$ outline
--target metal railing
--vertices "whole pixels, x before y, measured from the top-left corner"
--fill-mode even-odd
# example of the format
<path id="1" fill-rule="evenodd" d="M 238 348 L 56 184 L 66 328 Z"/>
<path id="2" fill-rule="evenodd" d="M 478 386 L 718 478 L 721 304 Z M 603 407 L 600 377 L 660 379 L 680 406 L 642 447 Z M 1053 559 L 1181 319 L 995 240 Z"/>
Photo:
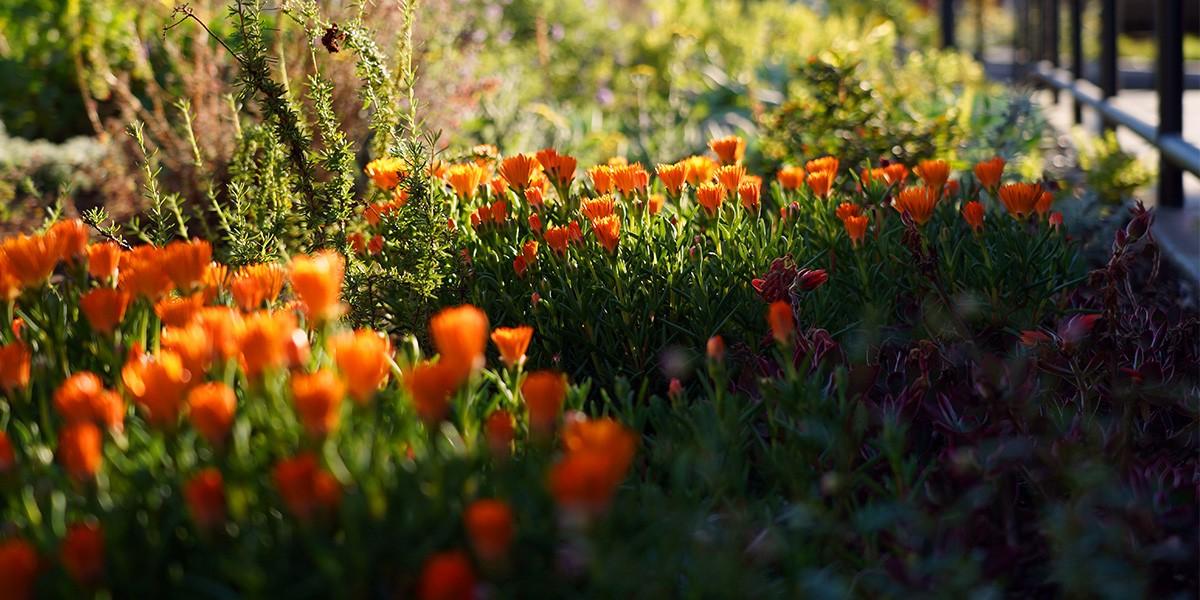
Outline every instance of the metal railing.
<path id="1" fill-rule="evenodd" d="M 1167 207 L 1180 207 L 1183 203 L 1183 178 L 1185 170 L 1200 178 L 1200 148 L 1182 139 L 1184 75 L 1183 45 L 1184 21 L 1184 0 L 1145 0 L 1154 5 L 1156 50 L 1155 70 L 1159 123 L 1156 127 L 1115 106 L 1110 100 L 1118 94 L 1118 0 L 1011 0 L 1016 24 L 1012 47 L 1014 65 L 1028 77 L 1054 91 L 1056 102 L 1060 91 L 1072 96 L 1074 123 L 1082 124 L 1082 107 L 1097 111 L 1104 129 L 1122 127 L 1145 139 L 1159 151 L 1158 203 Z M 1100 45 L 1098 94 L 1084 75 L 1082 17 L 1088 1 L 1100 4 Z M 943 46 L 955 48 L 955 0 L 940 0 L 939 12 Z M 1064 2 L 1069 10 L 1070 69 L 1060 68 L 1060 19 Z M 975 0 L 978 10 L 982 10 L 986 0 Z"/>

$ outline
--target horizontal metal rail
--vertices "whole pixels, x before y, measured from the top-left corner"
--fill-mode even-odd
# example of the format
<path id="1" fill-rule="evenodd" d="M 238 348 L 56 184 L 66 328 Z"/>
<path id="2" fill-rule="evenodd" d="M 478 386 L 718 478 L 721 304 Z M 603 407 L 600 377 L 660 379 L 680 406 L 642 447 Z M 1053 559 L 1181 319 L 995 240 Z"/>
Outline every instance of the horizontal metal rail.
<path id="1" fill-rule="evenodd" d="M 1077 101 L 1097 111 L 1104 120 L 1128 129 L 1158 148 L 1163 157 L 1180 168 L 1200 177 L 1200 148 L 1186 141 L 1179 134 L 1165 134 L 1160 136 L 1157 128 L 1106 101 L 1098 90 L 1090 89 L 1096 87 L 1085 81 L 1073 79 L 1068 71 L 1061 69 L 1055 69 L 1046 61 L 1042 61 L 1030 74 L 1033 78 L 1046 85 L 1070 94 Z"/>

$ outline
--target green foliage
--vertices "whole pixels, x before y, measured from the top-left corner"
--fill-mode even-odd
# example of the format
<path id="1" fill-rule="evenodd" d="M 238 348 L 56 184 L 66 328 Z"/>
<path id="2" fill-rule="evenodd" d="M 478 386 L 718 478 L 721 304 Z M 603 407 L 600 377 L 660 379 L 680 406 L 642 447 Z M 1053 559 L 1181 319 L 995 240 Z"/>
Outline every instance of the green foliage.
<path id="1" fill-rule="evenodd" d="M 1123 150 L 1114 132 L 1108 131 L 1101 137 L 1087 136 L 1077 132 L 1075 139 L 1079 152 L 1078 159 L 1080 167 L 1084 170 L 1086 184 L 1103 203 L 1111 205 L 1119 204 L 1131 198 L 1135 192 L 1149 184 L 1154 178 L 1154 171 L 1140 159 L 1128 151 Z"/>

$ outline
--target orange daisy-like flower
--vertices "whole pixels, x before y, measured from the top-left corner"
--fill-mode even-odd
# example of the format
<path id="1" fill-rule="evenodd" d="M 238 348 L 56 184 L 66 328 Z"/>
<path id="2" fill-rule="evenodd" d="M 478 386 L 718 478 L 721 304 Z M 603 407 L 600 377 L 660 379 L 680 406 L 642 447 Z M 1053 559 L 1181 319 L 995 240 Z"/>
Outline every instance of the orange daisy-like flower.
<path id="1" fill-rule="evenodd" d="M 568 248 L 570 242 L 571 236 L 569 229 L 564 226 L 547 228 L 543 236 L 548 246 L 555 252 L 560 255 L 564 255 Z"/>
<path id="2" fill-rule="evenodd" d="M 601 244 L 610 254 L 615 252 L 619 241 L 620 230 L 621 224 L 619 218 L 614 215 L 610 215 L 593 221 L 592 226 L 598 240 Z"/>
<path id="3" fill-rule="evenodd" d="M 612 173 L 614 184 L 624 197 L 625 196 L 641 192 L 648 186 L 649 180 L 649 174 L 639 162 L 634 164 L 613 168 Z"/>
<path id="4" fill-rule="evenodd" d="M 735 191 L 739 188 L 742 180 L 746 173 L 745 166 L 729 164 L 721 167 L 716 170 L 715 175 L 716 179 L 726 190 Z"/>
<path id="5" fill-rule="evenodd" d="M 100 379 L 96 374 L 86 371 L 81 371 L 70 376 L 54 391 L 53 401 L 56 412 L 67 422 L 96 421 L 96 415 L 93 409 L 95 398 L 104 392 L 104 387 Z"/>
<path id="6" fill-rule="evenodd" d="M 102 577 L 104 568 L 104 535 L 99 525 L 90 523 L 80 523 L 70 527 L 60 546 L 60 561 L 68 575 L 79 585 L 90 586 L 94 584 Z"/>
<path id="7" fill-rule="evenodd" d="M 179 356 L 184 368 L 190 375 L 190 381 L 200 381 L 211 365 L 213 353 L 213 345 L 204 328 L 198 324 L 193 323 L 182 327 L 167 327 L 162 330 L 160 338 L 160 348 L 174 353 Z"/>
<path id="8" fill-rule="evenodd" d="M 212 253 L 211 244 L 204 240 L 180 241 L 171 242 L 162 249 L 162 267 L 177 289 L 187 292 L 202 281 L 209 266 L 212 261 Z"/>
<path id="9" fill-rule="evenodd" d="M 529 416 L 530 429 L 538 435 L 549 435 L 553 429 L 564 402 L 567 390 L 566 376 L 559 372 L 545 370 L 532 373 L 527 376 L 521 387 L 521 391 Z"/>
<path id="10" fill-rule="evenodd" d="M 365 173 L 378 188 L 389 191 L 397 187 L 402 180 L 407 176 L 403 159 L 392 157 L 384 157 L 372 161 L 365 167 Z"/>
<path id="11" fill-rule="evenodd" d="M 1040 195 L 1038 200 L 1035 206 L 1035 210 L 1039 217 L 1040 218 L 1044 218 L 1049 211 L 1055 198 L 1052 192 L 1048 191 L 1043 191 Z"/>
<path id="12" fill-rule="evenodd" d="M 656 167 L 656 173 L 667 192 L 674 197 L 678 197 L 687 178 L 688 172 L 688 167 L 686 163 L 681 162 L 672 164 L 658 164 Z"/>
<path id="13" fill-rule="evenodd" d="M 1004 159 L 998 156 L 991 159 L 983 161 L 975 165 L 974 169 L 974 173 L 981 186 L 993 193 L 995 193 L 1000 183 L 1006 163 Z"/>
<path id="14" fill-rule="evenodd" d="M 552 148 L 545 148 L 537 152 L 536 157 L 545 172 L 556 184 L 564 187 L 569 186 L 574 177 L 578 161 L 572 156 L 560 154 Z"/>
<path id="15" fill-rule="evenodd" d="M 0 246 L 0 254 L 5 255 L 10 274 L 24 287 L 32 287 L 48 279 L 60 258 L 60 251 L 56 244 L 46 235 L 19 235 L 6 239 Z"/>
<path id="16" fill-rule="evenodd" d="M 631 463 L 636 449 L 636 436 L 615 421 L 606 418 L 594 420 L 573 420 L 568 423 L 563 433 L 563 445 L 567 455 L 551 469 L 549 480 L 550 489 L 557 503 L 566 510 L 588 514 L 598 514 L 606 509 L 617 487 L 624 478 Z"/>
<path id="17" fill-rule="evenodd" d="M 598 198 L 584 200 L 580 208 L 581 212 L 588 220 L 593 221 L 605 217 L 613 215 L 615 210 L 615 201 L 611 195 L 605 195 Z"/>
<path id="18" fill-rule="evenodd" d="M 353 332 L 342 333 L 332 338 L 329 343 L 330 351 L 339 369 L 345 378 L 350 394 L 358 404 L 365 405 L 388 378 L 390 371 L 389 359 L 391 352 L 391 345 L 389 339 L 370 329 L 360 329 Z"/>
<path id="19" fill-rule="evenodd" d="M 704 183 L 696 188 L 696 200 L 706 211 L 710 216 L 716 215 L 726 196 L 726 190 L 720 183 Z"/>
<path id="20" fill-rule="evenodd" d="M 108 280 L 113 279 L 117 276 L 119 263 L 122 251 L 121 247 L 115 243 L 107 242 L 89 245 L 87 249 L 88 271 L 91 276 L 101 280 Z"/>
<path id="21" fill-rule="evenodd" d="M 829 172 L 835 177 L 839 169 L 840 161 L 837 157 L 829 156 L 824 156 L 808 161 L 805 165 L 806 172 L 810 174 L 816 172 Z"/>
<path id="22" fill-rule="evenodd" d="M 69 475 L 79 480 L 85 480 L 93 478 L 99 470 L 102 463 L 102 452 L 103 438 L 101 430 L 94 424 L 90 422 L 75 422 L 67 425 L 60 430 L 57 453 L 57 457 Z"/>
<path id="23" fill-rule="evenodd" d="M 709 157 L 705 156 L 692 156 L 683 161 L 687 166 L 687 179 L 688 183 L 694 186 L 710 181 L 719 165 Z"/>
<path id="24" fill-rule="evenodd" d="M 927 187 L 939 193 L 946 184 L 949 178 L 950 169 L 948 162 L 939 159 L 935 160 L 921 160 L 914 171 L 922 180 Z"/>
<path id="25" fill-rule="evenodd" d="M 284 505 L 290 513 L 302 521 L 310 521 L 317 517 L 332 511 L 339 505 L 341 497 L 341 487 L 335 478 L 320 467 L 315 454 L 303 453 L 296 456 L 282 460 L 273 468 L 273 479 Z"/>
<path id="26" fill-rule="evenodd" d="M 345 386 L 335 373 L 329 370 L 321 370 L 311 374 L 297 373 L 290 379 L 294 406 L 302 424 L 309 435 L 318 438 L 324 437 L 335 431 L 339 423 L 341 402 L 345 396 Z"/>
<path id="27" fill-rule="evenodd" d="M 226 359 L 236 356 L 239 350 L 240 342 L 239 338 L 242 321 L 238 312 L 232 308 L 220 306 L 204 307 L 197 311 L 195 318 L 196 323 L 203 328 L 212 344 L 213 350 L 216 356 L 222 359 Z"/>
<path id="28" fill-rule="evenodd" d="M 471 199 L 482 183 L 486 174 L 484 168 L 474 163 L 452 165 L 448 168 L 445 175 L 446 180 L 459 198 L 465 200 Z"/>
<path id="29" fill-rule="evenodd" d="M 868 217 L 864 215 L 849 215 L 843 219 L 843 223 L 848 235 L 851 240 L 854 247 L 857 248 L 865 237 L 866 232 L 868 225 Z"/>
<path id="30" fill-rule="evenodd" d="M 785 190 L 797 190 L 803 185 L 806 179 L 806 172 L 802 167 L 796 166 L 784 166 L 778 171 L 776 176 L 781 186 Z"/>
<path id="31" fill-rule="evenodd" d="M 162 351 L 155 355 L 141 355 L 132 357 L 123 367 L 121 375 L 126 391 L 146 415 L 146 419 L 152 426 L 169 429 L 175 425 L 184 401 L 184 393 L 188 386 L 190 375 L 179 356 L 173 352 Z"/>
<path id="32" fill-rule="evenodd" d="M 500 560 L 507 554 L 515 533 L 513 512 L 507 504 L 501 501 L 492 499 L 482 499 L 472 502 L 466 509 L 463 516 L 465 528 L 477 555 L 485 561 L 494 562 Z"/>
<path id="33" fill-rule="evenodd" d="M 744 139 L 738 136 L 731 135 L 725 137 L 713 139 L 709 141 L 709 147 L 718 157 L 721 163 L 725 165 L 732 165 L 740 162 L 744 156 L 746 144 Z M 729 188 L 736 189 L 736 186 Z"/>
<path id="34" fill-rule="evenodd" d="M 972 201 L 963 206 L 962 212 L 963 220 L 976 232 L 982 231 L 985 217 L 985 210 L 983 204 L 978 201 Z"/>
<path id="35" fill-rule="evenodd" d="M 430 321 L 431 335 L 440 355 L 439 364 L 451 368 L 458 377 L 460 382 L 472 372 L 483 366 L 489 328 L 487 316 L 482 310 L 470 305 L 462 305 L 441 310 Z"/>
<path id="36" fill-rule="evenodd" d="M 530 187 L 525 190 L 524 195 L 527 204 L 532 207 L 541 207 L 544 203 L 544 193 L 542 189 L 538 187 Z"/>
<path id="37" fill-rule="evenodd" d="M 537 160 L 534 156 L 523 154 L 518 154 L 502 160 L 499 170 L 500 174 L 512 188 L 522 191 L 529 186 L 532 177 L 539 167 Z"/>
<path id="38" fill-rule="evenodd" d="M 770 304 L 767 318 L 772 334 L 776 341 L 782 344 L 788 343 L 794 334 L 795 329 L 792 309 L 788 301 L 780 300 Z"/>
<path id="39" fill-rule="evenodd" d="M 154 311 L 164 326 L 181 327 L 191 322 L 203 307 L 204 301 L 204 294 L 199 292 L 191 295 L 182 297 L 174 296 L 164 298 L 154 304 Z"/>
<path id="40" fill-rule="evenodd" d="M 280 265 L 276 263 L 261 263 L 241 267 L 229 280 L 228 287 L 235 302 L 243 311 L 250 311 L 259 309 L 274 302 L 278 298 L 287 277 L 287 271 Z"/>
<path id="41" fill-rule="evenodd" d="M 505 410 L 501 409 L 495 411 L 488 416 L 484 426 L 484 431 L 489 450 L 493 455 L 506 456 L 511 452 L 511 448 L 515 435 L 515 420 L 512 414 Z"/>
<path id="42" fill-rule="evenodd" d="M 903 185 L 906 181 L 908 177 L 908 170 L 902 163 L 890 163 L 889 166 L 871 169 L 863 169 L 862 176 L 863 183 L 870 185 L 872 183 L 877 181 L 889 186 L 894 185 Z"/>
<path id="43" fill-rule="evenodd" d="M 111 288 L 98 288 L 88 291 L 79 298 L 79 306 L 93 329 L 101 333 L 110 334 L 124 318 L 130 300 L 129 293 Z"/>
<path id="44" fill-rule="evenodd" d="M 158 248 L 147 244 L 122 253 L 119 271 L 118 288 L 126 290 L 133 295 L 145 297 L 152 300 L 156 299 L 170 289 L 172 282 L 162 265 L 164 258 L 163 252 Z"/>
<path id="45" fill-rule="evenodd" d="M 937 200 L 934 190 L 924 186 L 914 186 L 902 189 L 893 202 L 893 206 L 902 213 L 907 214 L 917 225 L 924 225 L 932 216 Z"/>
<path id="46" fill-rule="evenodd" d="M 828 197 L 830 193 L 835 175 L 834 171 L 820 170 L 822 171 L 809 171 L 805 181 L 809 187 L 816 196 L 823 199 Z"/>
<path id="47" fill-rule="evenodd" d="M 340 297 L 344 273 L 344 260 L 341 255 L 331 251 L 323 251 L 311 256 L 299 255 L 292 258 L 290 270 L 290 278 L 293 291 L 301 302 L 309 319 L 316 321 L 335 317 L 341 312 Z"/>
<path id="48" fill-rule="evenodd" d="M 233 389 L 221 382 L 208 382 L 193 388 L 188 394 L 187 399 L 189 420 L 197 432 L 213 446 L 222 446 L 234 419 L 236 408 L 236 396 Z"/>
<path id="49" fill-rule="evenodd" d="M 11 390 L 24 388 L 29 383 L 31 364 L 31 356 L 28 350 L 21 342 L 17 341 L 6 345 L 0 345 L 0 389 Z"/>
<path id="50" fill-rule="evenodd" d="M 78 257 L 85 256 L 89 233 L 88 226 L 78 219 L 68 219 L 57 222 L 47 231 L 46 235 L 58 250 L 58 258 L 63 261 L 71 261 Z"/>
<path id="51" fill-rule="evenodd" d="M 218 469 L 210 467 L 200 471 L 184 484 L 183 496 L 193 520 L 199 528 L 209 530 L 214 529 L 222 525 L 226 519 L 226 502 L 223 477 Z"/>
<path id="52" fill-rule="evenodd" d="M 742 206 L 748 210 L 752 211 L 758 208 L 760 203 L 761 183 L 757 178 L 752 179 L 748 177 L 741 182 L 737 190 Z"/>
<path id="53" fill-rule="evenodd" d="M 1035 211 L 1037 202 L 1042 198 L 1043 188 L 1040 184 L 1019 182 L 1001 186 L 998 190 L 998 194 L 1007 211 L 1013 218 L 1022 219 Z"/>
<path id="54" fill-rule="evenodd" d="M 665 196 L 661 194 L 650 194 L 647 203 L 647 207 L 650 215 L 657 215 L 663 208 L 665 201 Z"/>
<path id="55" fill-rule="evenodd" d="M 434 554 L 423 565 L 421 575 L 417 585 L 417 600 L 471 600 L 476 597 L 476 577 L 468 556 L 458 550 Z"/>
<path id="56" fill-rule="evenodd" d="M 295 317 L 290 313 L 260 311 L 247 316 L 237 328 L 238 353 L 244 372 L 253 379 L 267 370 L 284 366 L 288 360 L 288 346 L 295 332 L 303 334 L 297 331 Z"/>
<path id="57" fill-rule="evenodd" d="M 405 375 L 404 383 L 409 392 L 415 412 L 422 421 L 431 426 L 444 420 L 449 410 L 449 401 L 451 396 L 458 387 L 462 380 L 455 368 L 442 362 L 432 362 L 426 361 L 416 365 Z"/>
<path id="58" fill-rule="evenodd" d="M 837 207 L 835 215 L 840 219 L 844 221 L 847 217 L 860 215 L 862 211 L 861 206 L 848 202 L 843 202 Z"/>
<path id="59" fill-rule="evenodd" d="M 531 341 L 534 331 L 532 327 L 526 326 L 520 326 L 511 328 L 503 327 L 496 328 L 491 335 L 491 339 L 499 351 L 503 362 L 511 368 L 524 362 L 527 349 Z"/>
<path id="60" fill-rule="evenodd" d="M 596 193 L 601 194 L 608 194 L 613 188 L 613 178 L 612 169 L 605 165 L 598 165 L 588 169 L 587 173 L 592 183 L 592 186 Z"/>

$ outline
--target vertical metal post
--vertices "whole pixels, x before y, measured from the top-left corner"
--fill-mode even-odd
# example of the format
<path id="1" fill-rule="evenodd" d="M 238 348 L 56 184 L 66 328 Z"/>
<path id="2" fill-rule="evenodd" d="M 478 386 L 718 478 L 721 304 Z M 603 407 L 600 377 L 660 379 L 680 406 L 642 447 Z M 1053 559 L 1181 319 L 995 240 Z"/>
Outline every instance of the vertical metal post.
<path id="1" fill-rule="evenodd" d="M 983 62 L 984 58 L 984 15 L 987 4 L 987 0 L 976 0 L 976 8 L 974 21 L 975 37 L 974 41 L 975 47 L 974 55 L 977 61 Z"/>
<path id="2" fill-rule="evenodd" d="M 1060 21 L 1059 17 L 1060 9 L 1059 0 L 1044 0 L 1043 5 L 1044 12 L 1043 17 L 1046 29 L 1045 48 L 1045 60 L 1049 61 L 1053 69 L 1057 69 L 1060 64 L 1059 40 L 1060 36 Z M 1053 103 L 1057 105 L 1059 101 L 1059 89 L 1051 87 Z"/>
<path id="3" fill-rule="evenodd" d="M 940 20 L 943 48 L 952 49 L 956 47 L 955 39 L 954 0 L 940 0 Z"/>
<path id="4" fill-rule="evenodd" d="M 1181 135 L 1183 122 L 1184 63 L 1183 58 L 1183 0 L 1157 0 L 1156 28 L 1157 48 L 1156 76 L 1159 100 L 1159 125 L 1157 131 L 1160 143 L 1164 136 Z M 1160 154 L 1158 202 L 1161 206 L 1181 207 L 1183 203 L 1183 171 L 1168 160 Z"/>
<path id="5" fill-rule="evenodd" d="M 1019 59 L 1021 70 L 1021 76 L 1025 77 L 1027 66 L 1031 58 L 1030 54 L 1031 48 L 1031 9 L 1030 4 L 1032 0 L 1019 0 L 1020 9 L 1019 37 L 1021 44 Z"/>
<path id="6" fill-rule="evenodd" d="M 1118 71 L 1117 67 L 1118 49 L 1118 29 L 1117 0 L 1102 0 L 1101 7 L 1101 33 L 1100 82 L 1103 98 L 1107 101 L 1118 94 Z M 1102 129 L 1106 131 L 1113 129 L 1116 125 L 1107 119 L 1102 118 Z"/>
<path id="7" fill-rule="evenodd" d="M 1084 0 L 1070 0 L 1070 33 L 1071 55 L 1071 69 L 1073 77 L 1078 80 L 1084 77 L 1084 61 L 1082 53 L 1082 17 L 1084 6 Z M 1082 113 L 1080 101 L 1076 98 L 1072 102 L 1074 124 L 1078 125 L 1082 123 Z"/>

